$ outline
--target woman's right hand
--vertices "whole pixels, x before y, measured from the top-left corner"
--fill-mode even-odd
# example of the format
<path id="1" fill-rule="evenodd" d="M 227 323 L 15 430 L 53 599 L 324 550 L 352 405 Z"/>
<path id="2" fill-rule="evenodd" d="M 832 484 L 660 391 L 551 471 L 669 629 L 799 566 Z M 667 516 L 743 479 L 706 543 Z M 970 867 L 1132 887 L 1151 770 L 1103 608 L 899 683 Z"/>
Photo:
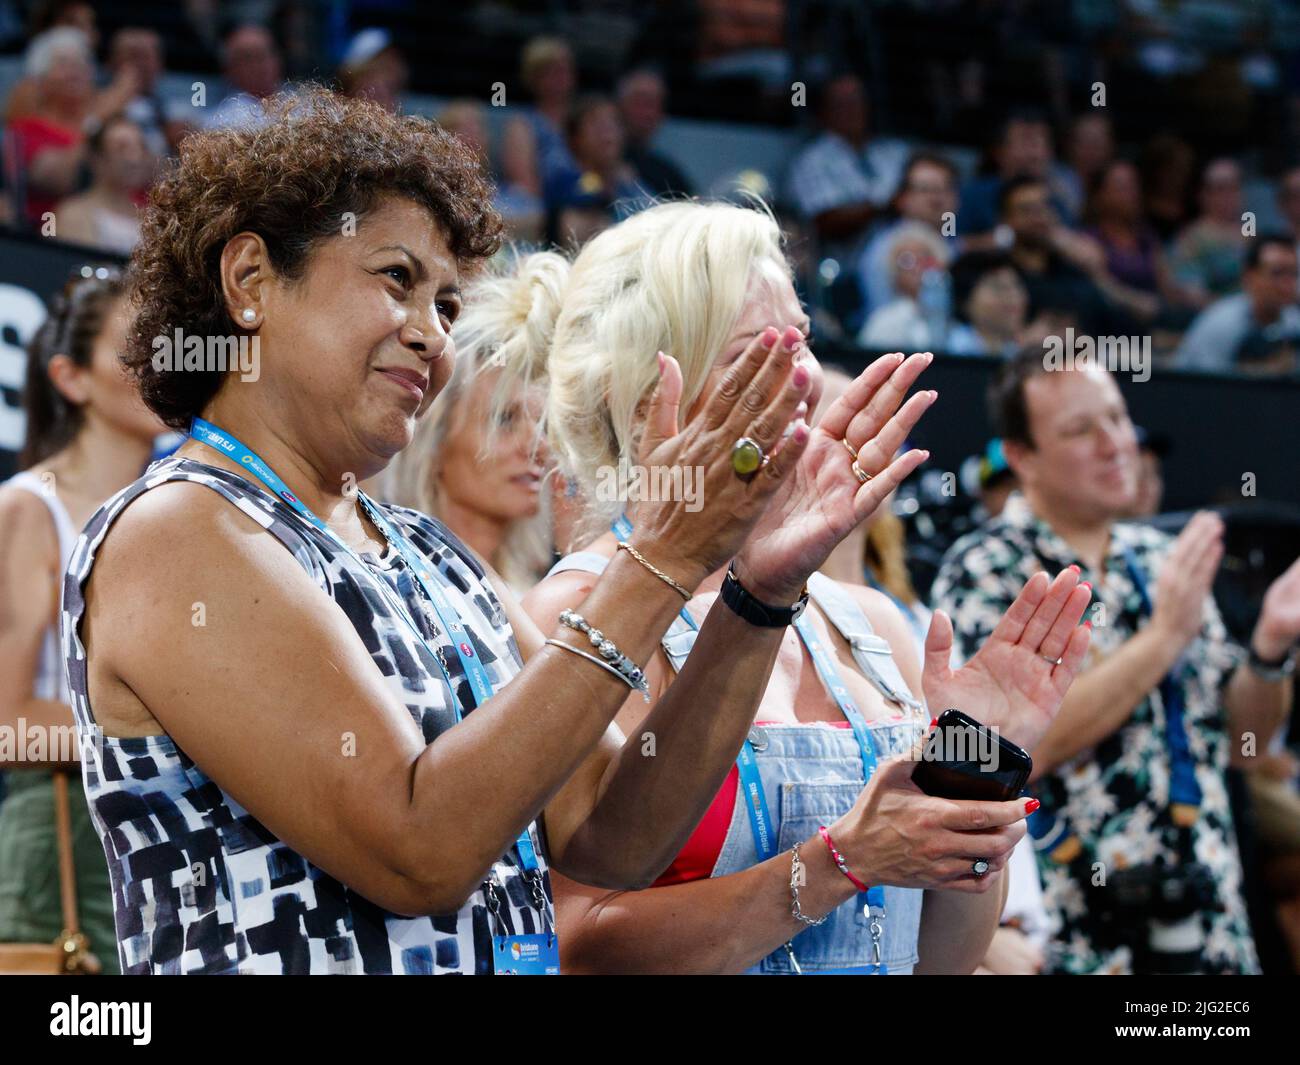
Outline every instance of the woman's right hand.
<path id="1" fill-rule="evenodd" d="M 680 368 L 673 357 L 661 355 L 661 379 L 651 398 L 638 462 L 653 478 L 660 469 L 692 471 L 701 505 L 692 512 L 687 500 L 661 501 L 639 500 L 628 507 L 635 530 L 634 544 L 677 580 L 691 588 L 728 562 L 737 552 L 784 478 L 794 467 L 810 439 L 810 429 L 800 417 L 789 436 L 783 436 L 812 382 L 807 366 L 794 366 L 794 329 L 783 334 L 771 326 L 754 339 L 727 372 L 699 415 L 683 428 L 679 424 L 679 407 L 683 385 Z M 731 465 L 732 446 L 744 436 L 758 443 L 769 461 L 747 481 L 736 474 Z"/>
<path id="2" fill-rule="evenodd" d="M 881 763 L 849 812 L 828 829 L 851 872 L 869 886 L 880 885 L 982 893 L 999 879 L 992 874 L 1004 868 L 1025 830 L 1026 798 L 1000 802 L 945 799 L 926 795 L 911 780 L 915 759 L 905 754 Z M 989 861 L 989 872 L 978 878 L 972 873 L 972 863 L 981 858 Z"/>

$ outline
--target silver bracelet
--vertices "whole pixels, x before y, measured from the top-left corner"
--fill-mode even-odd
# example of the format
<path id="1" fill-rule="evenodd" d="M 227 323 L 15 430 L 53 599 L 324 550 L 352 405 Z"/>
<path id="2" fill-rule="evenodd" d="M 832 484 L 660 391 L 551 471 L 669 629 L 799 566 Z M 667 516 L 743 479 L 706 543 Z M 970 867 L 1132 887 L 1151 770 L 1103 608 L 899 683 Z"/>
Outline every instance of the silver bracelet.
<path id="1" fill-rule="evenodd" d="M 795 843 L 792 849 L 792 855 L 790 881 L 791 905 L 791 915 L 804 924 L 813 927 L 819 926 L 827 921 L 830 913 L 816 919 L 810 918 L 803 914 L 800 903 L 799 894 L 799 885 L 804 881 L 803 872 L 804 867 L 799 854 L 799 844 Z"/>
<path id="2" fill-rule="evenodd" d="M 565 649 L 595 664 L 610 673 L 622 682 L 627 683 L 627 678 L 614 667 L 588 653 L 556 639 L 547 638 L 544 643 Z M 647 691 L 642 691 L 643 699 L 649 703 L 649 696 Z"/>
<path id="3" fill-rule="evenodd" d="M 640 692 L 647 703 L 650 699 L 649 686 L 643 671 L 598 629 L 593 627 L 580 615 L 573 611 L 566 609 L 559 614 L 559 621 L 567 627 L 586 635 L 601 657 L 597 658 L 561 642 L 560 645 L 594 661 L 614 673 L 632 688 Z"/>

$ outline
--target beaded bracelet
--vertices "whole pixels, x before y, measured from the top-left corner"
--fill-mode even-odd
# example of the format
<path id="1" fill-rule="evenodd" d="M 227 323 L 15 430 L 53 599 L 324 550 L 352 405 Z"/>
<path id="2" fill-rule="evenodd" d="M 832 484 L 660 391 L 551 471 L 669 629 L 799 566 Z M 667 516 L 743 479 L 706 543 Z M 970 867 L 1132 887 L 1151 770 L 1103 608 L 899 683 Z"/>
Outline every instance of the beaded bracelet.
<path id="1" fill-rule="evenodd" d="M 641 693 L 646 702 L 650 701 L 649 686 L 642 669 L 618 649 L 614 643 L 606 638 L 600 630 L 592 627 L 582 616 L 571 610 L 565 609 L 559 613 L 559 621 L 566 626 L 587 636 L 593 646 L 605 661 L 601 662 L 574 648 L 569 649 L 593 660 L 616 674 L 633 689 Z"/>

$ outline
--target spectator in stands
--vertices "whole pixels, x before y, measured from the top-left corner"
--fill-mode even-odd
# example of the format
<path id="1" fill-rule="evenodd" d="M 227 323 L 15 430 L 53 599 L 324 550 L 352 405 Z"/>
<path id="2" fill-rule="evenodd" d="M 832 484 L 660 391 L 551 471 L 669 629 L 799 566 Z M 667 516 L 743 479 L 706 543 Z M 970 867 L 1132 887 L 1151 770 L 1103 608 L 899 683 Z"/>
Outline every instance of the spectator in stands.
<path id="1" fill-rule="evenodd" d="M 822 132 L 798 153 L 791 164 L 788 180 L 789 195 L 800 215 L 814 224 L 824 255 L 854 262 L 870 225 L 878 218 L 896 188 L 906 157 L 906 149 L 900 142 L 876 140 L 871 137 L 868 100 L 861 79 L 850 73 L 831 78 L 814 91 L 813 106 Z"/>
<path id="2" fill-rule="evenodd" d="M 401 50 L 394 44 L 388 31 L 380 28 L 370 28 L 357 33 L 350 42 L 341 62 L 338 75 L 341 91 L 347 96 L 372 100 L 393 113 L 399 112 L 409 77 L 409 67 Z"/>
<path id="3" fill-rule="evenodd" d="M 556 171 L 544 187 L 544 200 L 553 209 L 572 201 L 576 191 L 612 202 L 646 197 L 646 192 L 638 183 L 636 173 L 623 157 L 625 139 L 618 108 L 608 97 L 593 94 L 580 98 L 574 106 L 566 124 L 568 143 L 575 166 L 569 169 Z"/>
<path id="4" fill-rule="evenodd" d="M 1133 504 L 1126 513 L 1127 517 L 1142 520 L 1151 518 L 1161 513 L 1164 490 L 1163 462 L 1171 447 L 1171 442 L 1167 436 L 1151 433 L 1141 426 L 1135 426 L 1138 450 L 1138 484 Z"/>
<path id="5" fill-rule="evenodd" d="M 533 243 L 542 239 L 546 218 L 545 210 L 541 201 L 529 193 L 501 178 L 494 181 L 494 206 L 501 215 L 510 241 Z M 493 175 L 486 106 L 476 99 L 452 100 L 438 116 L 439 124 L 462 140 L 476 153 L 486 174 Z"/>
<path id="6" fill-rule="evenodd" d="M 127 256 L 138 242 L 140 231 L 139 212 L 156 172 L 157 159 L 150 151 L 141 128 L 124 114 L 109 119 L 89 139 L 89 158 L 92 180 L 91 188 L 60 202 L 56 209 L 58 235 L 61 239 Z"/>
<path id="7" fill-rule="evenodd" d="M 992 251 L 972 251 L 962 255 L 952 264 L 953 311 L 956 319 L 942 347 L 947 354 L 1009 356 L 1017 350 L 1026 324 L 1029 302 L 1027 288 L 1008 253 Z"/>
<path id="8" fill-rule="evenodd" d="M 908 159 L 891 203 L 898 216 L 898 220 L 879 229 L 869 240 L 860 260 L 859 268 L 865 293 L 865 310 L 869 314 L 898 296 L 893 287 L 888 250 L 897 227 L 908 221 L 923 222 L 941 236 L 954 252 L 957 244 L 956 225 L 958 176 L 955 166 L 943 156 L 927 152 L 917 152 Z"/>
<path id="9" fill-rule="evenodd" d="M 1297 252 L 1300 253 L 1300 167 L 1293 167 L 1282 175 L 1277 184 L 1276 192 L 1277 206 L 1289 234 L 1296 243 Z"/>
<path id="10" fill-rule="evenodd" d="M 576 69 L 571 49 L 564 39 L 557 37 L 536 37 L 524 47 L 521 63 L 521 79 L 533 97 L 533 104 L 508 123 L 502 147 L 502 169 L 505 180 L 541 199 L 546 188 L 559 174 L 572 172 L 576 167 L 565 131 L 570 116 L 577 84 Z"/>
<path id="11" fill-rule="evenodd" d="M 108 68 L 114 77 L 134 78 L 135 93 L 123 106 L 123 113 L 141 129 L 150 152 L 160 159 L 174 152 L 183 136 L 194 128 L 186 119 L 191 112 L 188 106 L 183 110 L 167 103 L 159 93 L 159 82 L 164 70 L 164 55 L 162 38 L 156 30 L 143 27 L 126 27 L 115 32 L 109 41 Z"/>
<path id="12" fill-rule="evenodd" d="M 1076 116 L 1071 124 L 1066 140 L 1066 163 L 1053 168 L 1053 186 L 1062 200 L 1066 219 L 1075 225 L 1083 218 L 1088 191 L 1099 173 L 1115 157 L 1115 144 L 1112 122 L 1104 110 L 1095 109 Z"/>
<path id="13" fill-rule="evenodd" d="M 643 67 L 625 75 L 618 83 L 617 98 L 626 137 L 624 158 L 635 171 L 641 186 L 656 197 L 693 194 L 691 184 L 676 164 L 651 146 L 663 121 L 665 112 L 666 86 L 658 71 Z"/>
<path id="14" fill-rule="evenodd" d="M 70 27 L 57 27 L 34 39 L 27 50 L 25 68 L 34 90 L 32 109 L 9 122 L 8 132 L 26 190 L 25 214 L 29 222 L 40 225 L 59 199 L 75 190 L 85 161 L 85 128 L 98 119 L 94 95 L 92 59 L 83 32 Z"/>
<path id="15" fill-rule="evenodd" d="M 696 0 L 695 73 L 702 81 L 744 79 L 752 82 L 761 90 L 787 91 L 791 77 L 790 55 L 785 43 L 785 31 L 787 23 L 786 0 Z"/>
<path id="16" fill-rule="evenodd" d="M 1295 243 L 1289 236 L 1274 233 L 1249 240 L 1241 291 L 1216 301 L 1199 314 L 1187 332 L 1174 358 L 1178 368 L 1224 372 L 1240 369 L 1266 373 L 1295 372 L 1298 366 L 1295 349 L 1300 338 L 1300 309 L 1297 305 L 1297 257 Z"/>
<path id="17" fill-rule="evenodd" d="M 612 226 L 617 221 L 613 202 L 598 184 L 589 184 L 579 181 L 570 187 L 547 213 L 545 243 L 556 245 L 570 251 L 577 251 L 596 235 Z"/>
<path id="18" fill-rule="evenodd" d="M 1080 264 L 1088 261 L 1079 255 L 1077 239 L 1065 232 L 1054 212 L 1048 187 L 1044 180 L 1028 176 L 1009 179 L 1002 187 L 1000 205 L 1002 224 L 1006 225 L 1012 237 L 1010 255 L 1029 292 L 1031 314 L 1036 314 L 1042 305 L 1074 307 L 1084 329 L 1089 332 L 1106 332 L 1098 327 L 1108 320 L 1108 309 L 1100 290 Z M 1098 263 L 1087 263 L 1095 269 Z"/>
<path id="19" fill-rule="evenodd" d="M 1189 220 L 1191 191 L 1196 163 L 1195 153 L 1185 140 L 1171 134 L 1161 134 L 1151 139 L 1143 148 L 1139 162 L 1139 168 L 1142 178 L 1145 212 L 1159 239 L 1165 243 L 1171 242 Z"/>
<path id="20" fill-rule="evenodd" d="M 222 53 L 223 73 L 232 90 L 216 107 L 206 121 L 208 128 L 255 128 L 267 123 L 263 103 L 283 88 L 282 62 L 279 50 L 269 30 L 260 25 L 245 23 L 235 27 L 223 38 Z"/>
<path id="21" fill-rule="evenodd" d="M 34 4 L 29 23 L 29 47 L 53 28 L 75 29 L 83 35 L 87 51 L 93 61 L 99 42 L 96 14 L 92 5 L 82 0 L 54 0 L 47 2 Z M 36 80 L 28 70 L 11 88 L 4 106 L 4 122 L 8 124 L 18 117 L 32 113 L 37 107 L 38 90 Z M 100 113 L 105 114 L 118 110 L 126 97 L 120 95 L 105 103 Z M 124 92 L 124 87 L 114 86 L 116 93 Z"/>
<path id="22" fill-rule="evenodd" d="M 959 229 L 964 238 L 990 235 L 999 222 L 999 206 L 1006 183 L 1019 177 L 1032 177 L 1042 182 L 1049 191 L 1053 164 L 1052 130 L 1045 115 L 1033 109 L 1016 109 L 1008 113 L 1001 122 L 985 163 L 985 173 L 968 181 L 961 191 Z M 1051 203 L 1059 219 L 1069 216 L 1059 196 L 1052 195 Z"/>
<path id="23" fill-rule="evenodd" d="M 1184 293 L 1169 268 L 1159 239 L 1144 217 L 1140 179 L 1136 166 L 1128 161 L 1117 159 L 1104 164 L 1093 176 L 1084 217 L 1088 234 L 1099 243 L 1105 254 L 1105 268 L 1109 284 L 1107 295 L 1124 306 L 1139 322 L 1150 323 L 1161 313 L 1162 304 L 1179 305 L 1190 302 L 1191 297 Z"/>
<path id="24" fill-rule="evenodd" d="M 33 36 L 59 26 L 67 26 L 78 29 L 84 34 L 92 54 L 97 51 L 100 41 L 96 12 L 90 0 L 37 0 L 29 6 L 32 13 L 30 26 Z"/>
<path id="25" fill-rule="evenodd" d="M 1248 240 L 1243 231 L 1242 206 L 1242 176 L 1240 166 L 1232 159 L 1220 158 L 1210 162 L 1203 173 L 1199 193 L 1200 214 L 1176 238 L 1171 254 L 1171 267 L 1175 277 L 1196 307 L 1204 307 L 1217 298 L 1229 295 L 1240 286 L 1243 259 Z"/>
<path id="26" fill-rule="evenodd" d="M 874 351 L 939 349 L 946 332 L 947 307 L 940 309 L 941 321 L 935 322 L 926 314 L 936 309 L 922 306 L 922 287 L 929 272 L 945 273 L 950 256 L 948 247 L 934 230 L 920 222 L 907 221 L 893 230 L 893 236 L 887 250 L 896 298 L 871 314 L 859 334 L 858 343 Z"/>
<path id="27" fill-rule="evenodd" d="M 527 343 L 519 318 L 519 292 L 512 269 L 502 275 L 482 274 L 467 287 L 464 310 L 454 323 L 455 362 L 450 379 L 418 422 L 411 441 L 383 472 L 385 501 L 417 509 L 443 522 L 520 597 L 526 594 L 544 577 L 554 559 L 548 517 L 543 508 L 546 449 L 535 445 L 545 392 L 504 378 L 500 368 L 489 364 L 505 346 Z M 567 263 L 558 256 L 543 253 L 514 269 L 527 270 L 533 284 L 551 293 L 561 290 L 567 277 Z"/>
<path id="28" fill-rule="evenodd" d="M 1155 972 L 1172 961 L 1201 972 L 1256 972 L 1258 964 L 1241 891 L 1242 875 L 1225 778 L 1230 758 L 1252 732 L 1263 749 L 1286 717 L 1291 684 L 1280 676 L 1300 632 L 1300 561 L 1270 587 L 1252 637 L 1250 663 L 1230 642 L 1210 592 L 1222 553 L 1223 523 L 1210 512 L 1195 516 L 1176 541 L 1154 528 L 1118 520 L 1132 504 L 1137 485 L 1135 432 L 1114 377 L 1098 367 L 1048 371 L 1040 351 L 1027 350 L 1004 365 L 990 397 L 1007 458 L 1021 484 L 998 518 L 958 541 L 947 553 L 932 591 L 932 607 L 949 611 L 962 655 L 987 636 L 1016 589 L 1035 572 L 1079 568 L 1094 592 L 1089 621 L 1105 612 L 1093 634 L 1097 646 L 1034 755 L 1033 791 L 1043 805 L 1031 821 L 1053 927 L 1049 972 Z M 1196 902 L 1188 920 L 1160 919 L 1145 893 L 1176 894 Z"/>

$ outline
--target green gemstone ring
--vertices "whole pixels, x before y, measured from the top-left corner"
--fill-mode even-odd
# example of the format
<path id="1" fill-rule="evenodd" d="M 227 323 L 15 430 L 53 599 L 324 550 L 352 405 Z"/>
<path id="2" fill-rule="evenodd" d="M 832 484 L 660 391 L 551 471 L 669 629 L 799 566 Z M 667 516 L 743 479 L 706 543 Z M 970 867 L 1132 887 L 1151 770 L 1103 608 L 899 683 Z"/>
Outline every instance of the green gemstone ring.
<path id="1" fill-rule="evenodd" d="M 761 447 L 750 438 L 742 437 L 736 441 L 731 453 L 731 464 L 734 472 L 741 478 L 746 480 L 753 476 L 764 464 L 766 457 Z"/>

